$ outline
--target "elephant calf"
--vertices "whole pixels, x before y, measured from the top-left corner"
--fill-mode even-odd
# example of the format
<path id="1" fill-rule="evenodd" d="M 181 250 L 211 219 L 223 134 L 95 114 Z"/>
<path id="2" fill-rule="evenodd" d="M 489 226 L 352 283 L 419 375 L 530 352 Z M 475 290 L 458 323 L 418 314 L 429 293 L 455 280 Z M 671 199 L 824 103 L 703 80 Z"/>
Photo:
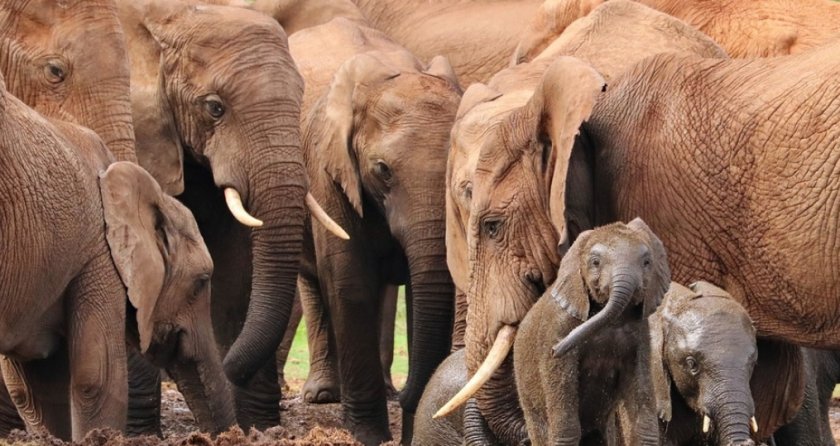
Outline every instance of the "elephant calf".
<path id="1" fill-rule="evenodd" d="M 583 232 L 571 246 L 561 262 L 555 283 L 532 308 L 522 322 L 514 344 L 514 364 L 517 389 L 531 442 L 535 445 L 573 445 L 605 442 L 614 435 L 615 413 L 620 404 L 633 416 L 627 433 L 633 437 L 632 444 L 659 444 L 659 435 L 650 379 L 649 334 L 647 316 L 654 311 L 670 283 L 670 272 L 665 251 L 661 242 L 642 220 L 637 218 L 628 224 L 616 223 Z"/>

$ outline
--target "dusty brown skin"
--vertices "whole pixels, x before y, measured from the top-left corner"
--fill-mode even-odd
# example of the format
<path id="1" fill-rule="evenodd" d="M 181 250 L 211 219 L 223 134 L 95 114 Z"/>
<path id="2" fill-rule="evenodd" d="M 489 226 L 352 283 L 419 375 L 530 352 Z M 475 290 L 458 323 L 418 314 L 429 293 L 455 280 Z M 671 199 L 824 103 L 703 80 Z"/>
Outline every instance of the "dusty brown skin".
<path id="1" fill-rule="evenodd" d="M 317 328 L 310 336 L 310 345 L 326 345 L 312 336 L 329 336 L 336 350 L 312 353 L 313 367 L 326 371 L 337 361 L 347 426 L 362 443 L 376 444 L 389 438 L 384 384 L 371 376 L 382 376 L 376 331 L 369 329 L 371 322 L 379 320 L 381 295 L 387 284 L 406 284 L 411 317 L 411 361 L 408 380 L 401 396 L 405 440 L 410 437 L 411 418 L 428 378 L 449 351 L 453 289 L 445 261 L 443 188 L 447 137 L 461 92 L 447 60 L 438 57 L 427 66 L 379 32 L 339 18 L 325 25 L 300 31 L 290 39 L 292 53 L 307 83 L 302 128 L 312 194 L 350 235 L 349 242 L 336 238 L 316 226 L 305 251 L 300 286 L 308 328 Z M 329 320 L 317 317 L 328 307 Z"/>
<path id="2" fill-rule="evenodd" d="M 590 75 L 595 71 L 579 69 L 567 79 L 557 70 L 546 73 L 546 68 L 562 54 L 573 54 L 588 59 L 608 80 L 636 61 L 661 51 L 689 51 L 712 57 L 725 57 L 723 51 L 708 38 L 677 20 L 632 2 L 611 1 L 574 26 L 571 33 L 537 60 L 502 71 L 493 78 L 489 85 L 475 84 L 465 92 L 452 133 L 447 179 L 447 258 L 456 286 L 465 290 L 469 305 L 466 336 L 468 367 L 473 374 L 488 352 L 502 324 L 518 324 L 548 284 L 553 282 L 559 261 L 558 241 L 568 248 L 573 238 L 559 238 L 550 214 L 543 212 L 551 195 L 565 192 L 564 188 L 552 189 L 566 180 L 554 181 L 553 156 L 563 147 L 572 148 L 580 122 L 588 116 L 605 83 Z M 495 433 L 512 443 L 525 436 L 524 422 L 513 392 L 512 366 L 507 362 L 476 396 L 479 407 Z M 591 225 L 592 216 L 569 207 L 573 219 L 572 237 Z M 591 182 L 591 176 L 584 169 L 562 174 L 572 181 Z M 569 200 L 587 203 L 593 198 L 580 188 Z M 502 242 L 496 242 L 487 231 L 500 229 Z M 566 82 L 576 86 L 572 89 L 559 90 Z"/>
<path id="3" fill-rule="evenodd" d="M 63 438 L 81 439 L 88 430 L 99 427 L 123 429 L 126 419 L 127 379 L 124 338 L 126 293 L 111 257 L 104 230 L 102 202 L 99 197 L 97 170 L 110 162 L 108 152 L 101 140 L 90 130 L 59 122 L 50 122 L 15 98 L 7 91 L 0 75 L 0 164 L 6 173 L 0 181 L 0 194 L 2 198 L 0 248 L 7 257 L 0 267 L 0 283 L 9 284 L 0 290 L 0 347 L 3 375 L 11 396 L 24 419 Z M 55 397 L 57 391 L 69 395 L 69 400 Z"/>
<path id="4" fill-rule="evenodd" d="M 525 417 L 531 445 L 609 444 L 614 433 L 615 411 L 620 403 L 634 416 L 632 422 L 623 427 L 631 444 L 659 445 L 659 432 L 651 383 L 650 336 L 647 319 L 661 300 L 670 283 L 668 260 L 661 242 L 639 218 L 627 224 L 615 223 L 582 233 L 563 257 L 554 284 L 534 305 L 520 325 L 514 347 L 514 361 L 517 390 Z"/>
<path id="5" fill-rule="evenodd" d="M 640 0 L 639 2 L 687 22 L 715 40 L 733 57 L 741 58 L 778 56 L 799 53 L 840 38 L 840 29 L 836 26 L 840 19 L 840 3 L 828 0 L 760 0 L 744 2 L 721 0 Z M 576 19 L 585 16 L 605 0 L 547 0 L 537 10 L 529 25 L 525 27 L 512 59 L 513 64 L 532 60 L 557 37 Z"/>
<path id="6" fill-rule="evenodd" d="M 193 212 L 214 262 L 212 313 L 216 338 L 225 357 L 224 372 L 234 385 L 239 424 L 267 428 L 278 423 L 278 395 L 273 357 L 283 335 L 292 306 L 306 215 L 304 200 L 307 188 L 300 139 L 300 103 L 304 84 L 288 52 L 287 40 L 282 29 L 273 19 L 247 9 L 164 1 L 125 1 L 119 2 L 121 20 L 126 31 L 132 62 L 132 103 L 140 164 L 149 170 L 167 193 L 174 194 Z M 246 228 L 232 218 L 222 197 L 222 188 L 234 188 L 242 197 L 246 211 L 264 222 L 260 228 Z"/>
<path id="7" fill-rule="evenodd" d="M 8 91 L 46 116 L 78 124 L 94 130 L 103 140 L 118 160 L 136 161 L 134 153 L 134 137 L 129 96 L 129 68 L 125 41 L 113 0 L 71 0 L 59 3 L 51 0 L 9 0 L 0 3 L 0 71 L 5 76 Z"/>

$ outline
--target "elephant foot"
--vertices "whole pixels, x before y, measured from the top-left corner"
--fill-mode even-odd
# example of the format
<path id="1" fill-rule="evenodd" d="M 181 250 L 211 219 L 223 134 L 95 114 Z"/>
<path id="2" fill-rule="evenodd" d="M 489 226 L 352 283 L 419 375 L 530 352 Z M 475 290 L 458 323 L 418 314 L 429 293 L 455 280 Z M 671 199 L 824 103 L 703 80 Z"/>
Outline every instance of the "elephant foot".
<path id="1" fill-rule="evenodd" d="M 327 372 L 310 371 L 308 378 L 302 389 L 302 395 L 305 402 L 311 404 L 318 404 L 335 403 L 340 401 L 340 392 L 337 375 Z"/>
<path id="2" fill-rule="evenodd" d="M 346 427 L 358 441 L 362 443 L 366 446 L 377 446 L 388 441 L 392 440 L 386 416 L 384 423 L 380 420 L 373 422 L 358 423 L 350 422 L 345 422 Z"/>

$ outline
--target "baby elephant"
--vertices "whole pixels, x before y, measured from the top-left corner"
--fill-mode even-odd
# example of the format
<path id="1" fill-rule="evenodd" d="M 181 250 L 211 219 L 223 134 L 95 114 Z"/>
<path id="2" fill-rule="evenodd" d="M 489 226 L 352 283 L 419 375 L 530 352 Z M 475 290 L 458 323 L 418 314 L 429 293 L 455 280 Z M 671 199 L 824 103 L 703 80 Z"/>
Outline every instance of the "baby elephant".
<path id="1" fill-rule="evenodd" d="M 616 410 L 620 406 L 627 410 L 629 422 L 624 431 L 632 444 L 659 445 L 659 432 L 650 377 L 650 333 L 647 318 L 656 308 L 671 282 L 665 250 L 661 242 L 642 220 L 637 218 L 628 224 L 616 223 L 581 233 L 563 258 L 555 283 L 532 308 L 521 324 L 514 346 L 514 363 L 517 388 L 531 442 L 535 445 L 611 444 L 615 434 Z"/>
<path id="2" fill-rule="evenodd" d="M 708 439 L 717 438 L 716 444 L 745 446 L 754 444 L 750 434 L 758 431 L 750 382 L 757 359 L 757 348 L 754 327 L 745 309 L 723 290 L 706 282 L 697 282 L 687 288 L 673 282 L 662 304 L 649 319 L 652 345 L 651 366 L 658 412 L 664 423 L 665 445 L 705 444 Z"/>

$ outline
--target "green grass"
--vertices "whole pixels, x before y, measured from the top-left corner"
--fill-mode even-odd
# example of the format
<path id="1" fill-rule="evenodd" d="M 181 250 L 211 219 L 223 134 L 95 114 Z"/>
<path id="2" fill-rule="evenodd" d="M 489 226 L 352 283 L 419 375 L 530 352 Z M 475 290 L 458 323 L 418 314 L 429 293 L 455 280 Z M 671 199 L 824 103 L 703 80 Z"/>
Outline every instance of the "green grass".
<path id="1" fill-rule="evenodd" d="M 394 358 L 391 370 L 393 383 L 397 389 L 401 388 L 406 379 L 408 371 L 408 364 L 405 308 L 404 287 L 400 287 L 397 305 L 397 314 L 395 326 L 394 344 Z M 285 368 L 285 377 L 288 383 L 299 386 L 306 380 L 309 368 L 308 349 L 306 335 L 305 321 L 302 321 L 297 331 Z"/>

